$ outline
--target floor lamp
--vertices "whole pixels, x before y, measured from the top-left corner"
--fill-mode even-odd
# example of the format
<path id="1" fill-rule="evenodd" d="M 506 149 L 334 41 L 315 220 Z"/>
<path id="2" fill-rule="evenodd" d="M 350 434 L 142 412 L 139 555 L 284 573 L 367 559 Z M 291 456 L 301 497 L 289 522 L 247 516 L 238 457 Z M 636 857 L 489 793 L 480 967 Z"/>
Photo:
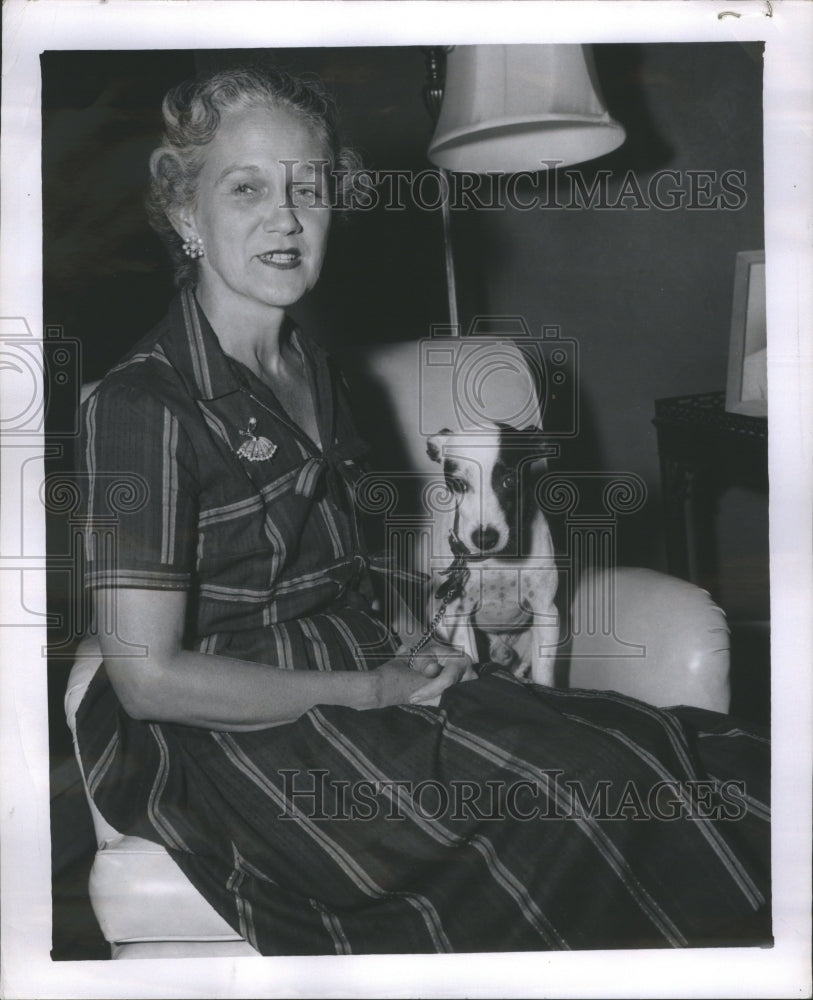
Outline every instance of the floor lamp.
<path id="1" fill-rule="evenodd" d="M 443 171 L 483 174 L 549 170 L 593 159 L 615 150 L 625 139 L 625 129 L 609 116 L 599 89 L 591 49 L 581 45 L 517 45 L 438 46 L 426 50 L 427 80 L 424 90 L 426 104 L 436 126 L 428 150 L 428 158 Z M 458 328 L 457 302 L 448 197 L 442 203 L 447 287 L 451 327 Z"/>
<path id="2" fill-rule="evenodd" d="M 481 174 L 504 174 L 549 170 L 584 162 L 611 152 L 623 143 L 626 131 L 609 115 L 599 88 L 591 48 L 580 45 L 475 45 L 430 50 L 427 56 L 427 104 L 436 121 L 427 156 L 441 171 Z M 550 474 L 541 479 L 539 501 L 548 515 L 564 514 L 567 530 L 568 590 L 573 594 L 577 578 L 601 581 L 602 595 L 590 594 L 587 585 L 583 589 L 580 606 L 574 608 L 573 629 L 592 638 L 601 638 L 602 648 L 629 655 L 634 646 L 615 635 L 613 574 L 590 576 L 584 572 L 595 568 L 610 569 L 614 562 L 616 520 L 619 515 L 635 509 L 643 500 L 642 484 L 635 475 L 621 478 L 612 473 L 604 484 L 605 507 L 595 519 L 572 518 L 581 486 L 566 475 Z M 445 203 L 443 217 L 450 324 L 455 332 L 459 331 L 449 209 Z"/>

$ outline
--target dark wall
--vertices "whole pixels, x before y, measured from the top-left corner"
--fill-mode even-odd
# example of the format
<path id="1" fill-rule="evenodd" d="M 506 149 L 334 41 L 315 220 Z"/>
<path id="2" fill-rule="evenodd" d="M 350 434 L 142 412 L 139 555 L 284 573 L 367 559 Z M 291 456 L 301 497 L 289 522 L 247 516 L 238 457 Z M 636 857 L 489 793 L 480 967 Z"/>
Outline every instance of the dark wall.
<path id="1" fill-rule="evenodd" d="M 650 498 L 643 512 L 622 527 L 623 560 L 657 566 L 663 557 L 656 441 L 651 420 L 655 398 L 717 390 L 725 388 L 735 259 L 737 251 L 763 248 L 762 52 L 735 44 L 597 46 L 597 67 L 611 112 L 627 128 L 628 140 L 614 153 L 579 169 L 589 187 L 599 170 L 610 170 L 607 204 L 616 204 L 628 171 L 632 171 L 645 198 L 627 197 L 622 208 L 558 208 L 478 214 L 476 244 L 481 253 L 478 273 L 486 288 L 486 308 L 492 312 L 518 312 L 534 329 L 545 323 L 561 324 L 563 334 L 579 341 L 583 433 L 569 455 L 572 466 L 637 472 L 647 482 Z M 668 211 L 653 207 L 647 189 L 654 176 L 663 170 L 677 170 L 685 196 L 683 207 Z M 692 170 L 717 177 L 730 170 L 743 172 L 745 196 L 727 197 L 734 209 L 691 207 L 693 182 L 699 207 L 722 195 L 720 181 L 691 180 Z M 561 201 L 567 204 L 567 185 L 560 182 Z M 671 184 L 668 176 L 659 188 L 664 195 Z"/>
<path id="2" fill-rule="evenodd" d="M 162 315 L 173 285 L 161 244 L 147 226 L 143 210 L 149 152 L 161 141 L 160 103 L 166 90 L 197 72 L 249 61 L 278 65 L 298 73 L 317 73 L 338 99 L 345 135 L 371 169 L 420 171 L 429 165 L 424 157 L 433 126 L 423 106 L 424 58 L 420 48 L 311 50 L 98 53 L 94 52 L 46 53 L 43 57 L 43 151 L 45 319 L 84 341 L 84 379 L 98 379 L 122 353 Z M 295 311 L 311 332 L 330 344 L 409 339 L 422 334 L 446 312 L 440 213 L 422 211 L 412 206 L 394 213 L 382 206 L 334 224 L 329 252 L 319 287 Z"/>

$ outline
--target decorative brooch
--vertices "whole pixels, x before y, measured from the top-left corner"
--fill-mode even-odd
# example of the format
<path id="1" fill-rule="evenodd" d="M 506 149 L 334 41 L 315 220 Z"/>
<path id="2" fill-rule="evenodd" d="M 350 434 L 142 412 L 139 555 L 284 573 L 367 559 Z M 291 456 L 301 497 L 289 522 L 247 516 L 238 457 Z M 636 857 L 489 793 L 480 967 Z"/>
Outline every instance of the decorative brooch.
<path id="1" fill-rule="evenodd" d="M 235 451 L 238 456 L 252 462 L 266 461 L 272 458 L 278 447 L 266 437 L 256 435 L 257 419 L 253 417 L 249 419 L 247 429 L 240 429 L 239 434 L 243 437 L 249 438 Z"/>

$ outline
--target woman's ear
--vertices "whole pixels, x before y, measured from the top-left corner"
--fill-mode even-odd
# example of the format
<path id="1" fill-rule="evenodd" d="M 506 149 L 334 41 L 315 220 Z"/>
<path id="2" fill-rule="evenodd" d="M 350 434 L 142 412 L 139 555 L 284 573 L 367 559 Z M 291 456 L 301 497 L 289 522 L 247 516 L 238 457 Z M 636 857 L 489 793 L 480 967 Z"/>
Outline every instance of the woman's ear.
<path id="1" fill-rule="evenodd" d="M 191 211 L 179 211 L 177 212 L 168 213 L 169 220 L 176 232 L 182 240 L 188 241 L 198 236 L 197 231 Z"/>

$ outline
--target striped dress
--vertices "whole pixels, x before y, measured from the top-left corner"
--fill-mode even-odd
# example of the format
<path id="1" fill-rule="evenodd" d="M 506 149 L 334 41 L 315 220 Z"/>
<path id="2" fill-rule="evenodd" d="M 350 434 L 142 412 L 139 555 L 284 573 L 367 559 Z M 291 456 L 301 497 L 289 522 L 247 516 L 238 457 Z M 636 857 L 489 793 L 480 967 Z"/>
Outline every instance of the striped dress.
<path id="1" fill-rule="evenodd" d="M 769 884 L 768 745 L 765 736 L 726 717 L 696 709 L 661 710 L 612 693 L 560 691 L 527 685 L 496 669 L 446 691 L 438 708 L 407 705 L 368 711 L 320 705 L 290 724 L 248 733 L 213 732 L 183 725 L 134 721 L 123 711 L 102 667 L 83 700 L 76 721 L 90 792 L 104 817 L 119 830 L 160 842 L 213 907 L 262 954 L 468 952 L 764 943 L 770 939 Z M 353 509 L 353 489 L 363 448 L 329 359 L 295 332 L 291 334 L 310 371 L 323 450 L 292 424 L 265 385 L 226 357 L 190 291 L 173 301 L 167 318 L 110 373 L 83 407 L 80 472 L 86 515 L 86 587 L 184 589 L 190 596 L 184 644 L 191 649 L 270 664 L 269 669 L 369 670 L 393 654 L 393 638 L 372 610 L 369 562 Z"/>

